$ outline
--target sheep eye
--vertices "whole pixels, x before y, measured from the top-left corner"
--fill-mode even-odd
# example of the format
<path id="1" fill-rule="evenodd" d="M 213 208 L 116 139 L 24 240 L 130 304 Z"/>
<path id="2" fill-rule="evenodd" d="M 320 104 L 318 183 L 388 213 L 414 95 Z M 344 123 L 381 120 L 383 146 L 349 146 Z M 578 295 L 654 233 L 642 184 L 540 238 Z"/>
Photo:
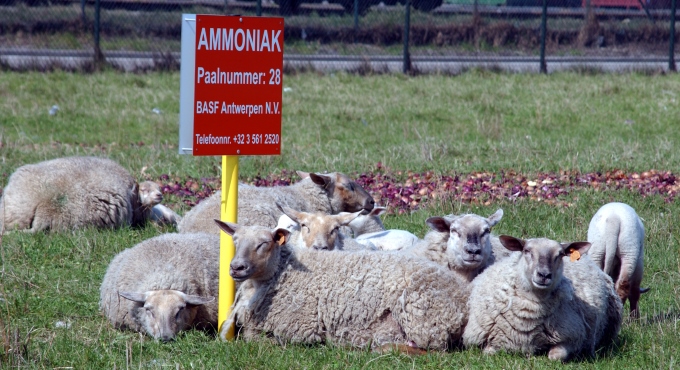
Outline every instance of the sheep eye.
<path id="1" fill-rule="evenodd" d="M 481 233 L 481 237 L 483 237 L 490 233 L 490 230 L 489 229 L 486 229 Z"/>
<path id="2" fill-rule="evenodd" d="M 259 244 L 256 249 L 259 250 L 264 246 L 269 243 L 266 242 L 263 242 Z"/>
<path id="3" fill-rule="evenodd" d="M 347 186 L 350 191 L 354 191 L 355 189 L 353 183 L 349 183 L 348 186 Z"/>
<path id="4" fill-rule="evenodd" d="M 451 235 L 455 235 L 460 237 L 460 235 L 458 231 L 451 229 L 450 232 Z"/>

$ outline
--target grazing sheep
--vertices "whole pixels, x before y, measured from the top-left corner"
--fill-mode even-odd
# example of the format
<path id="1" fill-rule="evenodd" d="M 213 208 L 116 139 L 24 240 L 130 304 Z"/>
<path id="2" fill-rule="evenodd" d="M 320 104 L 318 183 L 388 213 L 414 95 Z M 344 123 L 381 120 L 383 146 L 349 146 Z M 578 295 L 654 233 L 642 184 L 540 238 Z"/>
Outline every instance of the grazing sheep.
<path id="1" fill-rule="evenodd" d="M 426 222 L 432 230 L 426 234 L 425 238 L 412 247 L 402 250 L 405 252 L 426 258 L 450 269 L 458 274 L 464 279 L 469 282 L 488 266 L 494 262 L 490 240 L 491 228 L 499 222 L 503 215 L 502 209 L 498 209 L 494 214 L 486 218 L 474 214 L 452 215 L 428 218 Z"/>
<path id="2" fill-rule="evenodd" d="M 156 339 L 165 341 L 172 340 L 178 332 L 193 327 L 201 329 L 213 330 L 217 328 L 217 303 L 219 267 L 219 237 L 205 233 L 191 234 L 181 234 L 171 233 L 151 238 L 123 251 L 114 257 L 107 270 L 100 289 L 100 308 L 111 323 L 117 328 L 145 332 Z"/>
<path id="3" fill-rule="evenodd" d="M 282 213 L 276 205 L 277 203 L 303 212 L 321 212 L 329 214 L 336 214 L 343 211 L 350 212 L 373 209 L 375 203 L 372 197 L 358 184 L 342 173 L 317 174 L 298 171 L 302 180 L 290 186 L 260 187 L 239 184 L 238 195 L 238 213 L 237 218 L 242 225 L 259 225 L 271 228 L 276 226 L 278 219 Z M 185 215 L 177 227 L 180 232 L 197 232 L 218 233 L 212 220 L 220 217 L 221 192 L 216 192 L 212 196 L 200 203 Z"/>
<path id="4" fill-rule="evenodd" d="M 638 302 L 641 294 L 650 290 L 640 288 L 643 275 L 643 250 L 645 231 L 642 222 L 633 208 L 626 204 L 614 202 L 602 206 L 593 217 L 589 225 L 587 239 L 592 245 L 588 253 L 592 260 L 608 275 L 616 282 L 616 290 L 623 303 L 630 298 L 630 316 L 639 317 Z"/>
<path id="5" fill-rule="evenodd" d="M 279 219 L 277 227 L 285 229 L 291 232 L 287 242 L 289 246 L 297 248 L 310 248 L 318 250 L 331 250 L 336 249 L 345 250 L 349 249 L 352 250 L 367 249 L 363 245 L 352 243 L 350 238 L 346 238 L 339 230 L 350 223 L 360 215 L 361 211 L 353 213 L 348 213 L 344 212 L 336 215 L 330 215 L 322 213 L 317 213 L 299 212 L 288 207 L 280 206 L 280 210 L 285 213 Z"/>
<path id="6" fill-rule="evenodd" d="M 33 232 L 44 230 L 66 230 L 88 227 L 113 228 L 127 225 L 138 226 L 144 224 L 150 216 L 152 207 L 163 199 L 158 184 L 149 181 L 138 184 L 132 176 L 117 163 L 109 159 L 94 157 L 67 157 L 21 166 L 11 175 L 0 200 L 0 230 L 22 230 Z"/>
<path id="7" fill-rule="evenodd" d="M 239 288 L 230 315 L 223 325 L 223 331 L 234 323 L 240 326 L 239 335 L 247 339 L 257 339 L 263 333 L 285 342 L 315 343 L 326 342 L 363 348 L 377 348 L 392 344 L 416 347 L 422 349 L 445 350 L 460 339 L 466 319 L 467 284 L 441 266 L 419 258 L 390 253 L 319 251 L 311 249 L 290 249 L 286 243 L 289 232 L 284 229 L 271 230 L 261 226 L 243 226 L 216 221 L 221 229 L 233 236 L 236 252 L 230 266 L 230 274 L 237 282 L 243 282 Z"/>
<path id="8" fill-rule="evenodd" d="M 488 355 L 500 350 L 513 351 L 534 354 L 547 351 L 549 359 L 565 361 L 578 354 L 594 355 L 597 346 L 607 344 L 616 338 L 620 329 L 622 304 L 615 292 L 612 280 L 605 274 L 586 256 L 580 257 L 591 245 L 585 241 L 563 244 L 544 238 L 524 240 L 503 235 L 499 238 L 505 247 L 513 251 L 521 251 L 491 265 L 472 282 L 472 290 L 468 304 L 470 317 L 463 336 L 465 346 L 481 346 Z"/>

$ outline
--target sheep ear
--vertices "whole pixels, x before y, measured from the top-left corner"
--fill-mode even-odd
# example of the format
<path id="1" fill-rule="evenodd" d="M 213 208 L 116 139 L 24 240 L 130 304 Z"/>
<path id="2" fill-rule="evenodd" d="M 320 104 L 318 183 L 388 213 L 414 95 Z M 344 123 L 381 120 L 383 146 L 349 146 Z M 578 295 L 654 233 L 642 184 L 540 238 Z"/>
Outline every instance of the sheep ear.
<path id="1" fill-rule="evenodd" d="M 582 254 L 583 255 L 587 253 L 591 246 L 591 242 L 574 242 L 570 243 L 560 243 L 566 256 L 570 256 L 575 255 L 571 258 L 574 260 L 578 260 Z M 578 254 L 573 254 L 576 252 Z"/>
<path id="2" fill-rule="evenodd" d="M 310 176 L 309 172 L 299 171 L 300 170 L 296 171 L 296 172 L 301 179 L 304 179 Z"/>
<path id="3" fill-rule="evenodd" d="M 369 214 L 369 215 L 374 216 L 379 216 L 387 212 L 387 208 L 385 207 L 381 207 L 375 206 L 371 211 Z"/>
<path id="4" fill-rule="evenodd" d="M 317 173 L 309 173 L 309 177 L 311 178 L 314 183 L 324 188 L 325 188 L 330 184 L 334 181 L 333 180 L 330 176 L 315 174 Z"/>
<path id="5" fill-rule="evenodd" d="M 433 230 L 444 233 L 449 233 L 450 231 L 450 221 L 448 220 L 444 217 L 438 216 L 434 216 L 436 217 L 431 217 L 426 220 L 426 224 Z"/>
<path id="6" fill-rule="evenodd" d="M 525 240 L 506 235 L 501 235 L 499 238 L 500 241 L 505 248 L 511 251 L 522 251 L 524 248 L 526 242 Z"/>
<path id="7" fill-rule="evenodd" d="M 290 218 L 295 222 L 299 224 L 300 222 L 300 212 L 289 207 L 286 207 L 281 205 L 277 202 L 276 204 L 280 211 Z"/>
<path id="8" fill-rule="evenodd" d="M 290 231 L 286 229 L 282 228 L 279 228 L 274 231 L 272 236 L 277 245 L 281 246 L 281 245 L 285 244 L 288 240 L 290 235 Z"/>
<path id="9" fill-rule="evenodd" d="M 353 213 L 349 213 L 339 214 L 336 216 L 339 220 L 342 225 L 347 225 L 357 218 L 357 217 L 361 215 L 362 211 L 360 211 Z"/>
<path id="10" fill-rule="evenodd" d="M 125 292 L 120 292 L 119 290 L 118 295 L 126 299 L 136 302 L 141 303 L 145 303 L 146 299 L 146 293 Z"/>
<path id="11" fill-rule="evenodd" d="M 487 222 L 488 222 L 490 227 L 492 227 L 496 225 L 501 219 L 502 218 L 504 213 L 502 209 L 498 209 L 495 213 L 487 218 Z"/>
<path id="12" fill-rule="evenodd" d="M 190 305 L 203 305 L 211 302 L 215 300 L 215 297 L 210 296 L 206 297 L 205 297 L 194 295 L 183 294 L 183 297 L 186 303 Z"/>
<path id="13" fill-rule="evenodd" d="M 213 219 L 217 224 L 219 228 L 228 234 L 232 236 L 237 232 L 240 227 L 238 224 L 226 222 L 217 219 Z"/>

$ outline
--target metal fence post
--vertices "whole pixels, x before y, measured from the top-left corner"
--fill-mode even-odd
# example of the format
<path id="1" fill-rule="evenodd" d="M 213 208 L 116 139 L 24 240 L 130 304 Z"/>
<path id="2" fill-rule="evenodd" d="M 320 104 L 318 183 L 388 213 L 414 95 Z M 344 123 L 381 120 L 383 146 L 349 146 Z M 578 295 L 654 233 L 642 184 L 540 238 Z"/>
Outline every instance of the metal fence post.
<path id="1" fill-rule="evenodd" d="M 403 51 L 403 73 L 409 73 L 411 70 L 411 64 L 409 48 L 409 40 L 410 20 L 410 16 L 411 0 L 406 0 L 405 9 L 404 37 L 403 38 L 404 42 Z"/>
<path id="2" fill-rule="evenodd" d="M 85 9 L 86 0 L 82 0 L 80 1 L 81 9 L 81 21 L 83 26 L 83 30 L 87 30 L 86 16 Z"/>
<path id="3" fill-rule="evenodd" d="M 100 0 L 95 0 L 95 8 L 94 31 L 94 61 L 97 68 L 101 67 L 104 61 L 104 57 L 100 45 Z"/>
<path id="4" fill-rule="evenodd" d="M 675 31 L 676 7 L 676 0 L 672 0 L 671 7 L 670 29 L 669 48 L 669 71 L 676 71 L 676 65 L 674 55 Z"/>
<path id="5" fill-rule="evenodd" d="M 257 16 L 261 16 L 262 14 L 262 0 L 257 0 L 256 5 L 256 14 Z"/>
<path id="6" fill-rule="evenodd" d="M 354 0 L 353 6 L 354 26 L 355 36 L 356 38 L 356 33 L 358 32 L 359 6 L 359 1 L 361 0 Z"/>
<path id="7" fill-rule="evenodd" d="M 547 67 L 545 57 L 546 38 L 547 28 L 547 0 L 543 0 L 542 15 L 541 25 L 540 46 L 540 72 L 546 74 L 547 74 Z"/>

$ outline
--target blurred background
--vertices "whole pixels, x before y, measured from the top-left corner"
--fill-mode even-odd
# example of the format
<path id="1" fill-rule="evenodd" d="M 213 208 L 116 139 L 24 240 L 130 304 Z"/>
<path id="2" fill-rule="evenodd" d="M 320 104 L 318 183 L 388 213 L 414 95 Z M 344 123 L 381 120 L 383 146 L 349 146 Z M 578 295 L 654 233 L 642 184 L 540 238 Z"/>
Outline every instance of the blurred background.
<path id="1" fill-rule="evenodd" d="M 104 64 L 127 71 L 179 69 L 181 13 L 285 16 L 285 64 L 288 69 L 345 70 L 359 72 L 457 72 L 476 67 L 522 71 L 548 72 L 560 69 L 641 70 L 675 71 L 675 38 L 674 0 L 518 0 L 270 0 L 248 1 L 220 0 L 0 0 L 0 64 L 7 69 L 92 69 Z"/>

